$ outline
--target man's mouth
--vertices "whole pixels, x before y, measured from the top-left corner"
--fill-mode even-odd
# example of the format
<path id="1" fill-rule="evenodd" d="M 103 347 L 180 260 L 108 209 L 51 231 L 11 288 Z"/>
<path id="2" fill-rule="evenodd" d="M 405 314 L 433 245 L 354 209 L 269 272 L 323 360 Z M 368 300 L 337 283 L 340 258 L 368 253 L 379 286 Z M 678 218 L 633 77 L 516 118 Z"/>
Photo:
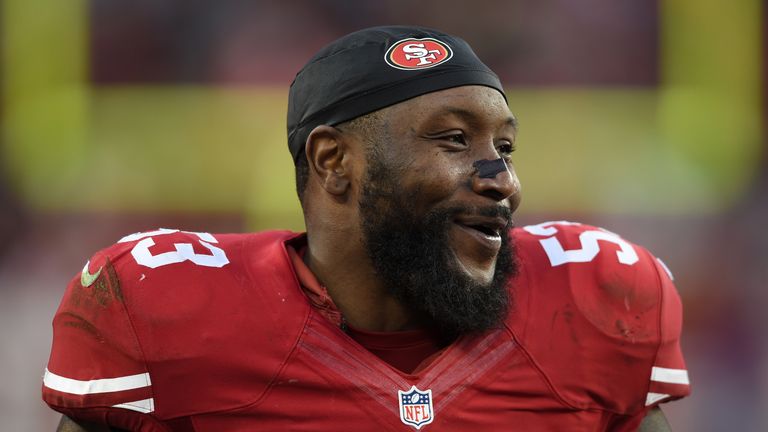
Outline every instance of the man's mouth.
<path id="1" fill-rule="evenodd" d="M 484 246 L 495 251 L 500 247 L 501 241 L 501 236 L 505 234 L 506 227 L 508 226 L 508 221 L 502 217 L 491 217 L 475 215 L 460 215 L 453 221 L 457 226 L 470 235 Z"/>

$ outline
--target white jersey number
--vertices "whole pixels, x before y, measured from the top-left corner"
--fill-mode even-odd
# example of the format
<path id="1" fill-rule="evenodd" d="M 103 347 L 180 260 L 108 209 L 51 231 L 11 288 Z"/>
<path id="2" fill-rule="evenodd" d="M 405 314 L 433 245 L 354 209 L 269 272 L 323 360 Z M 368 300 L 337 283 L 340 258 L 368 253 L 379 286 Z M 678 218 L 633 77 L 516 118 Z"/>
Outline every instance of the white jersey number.
<path id="1" fill-rule="evenodd" d="M 210 233 L 184 232 L 195 235 L 199 238 L 198 243 L 209 250 L 211 254 L 196 254 L 191 243 L 174 243 L 175 250 L 154 255 L 148 249 L 156 244 L 152 237 L 180 232 L 179 230 L 165 229 L 161 228 L 155 231 L 132 234 L 122 238 L 118 243 L 140 240 L 130 252 L 138 264 L 152 268 L 189 261 L 201 266 L 220 268 L 229 263 L 228 259 L 224 251 L 210 243 L 219 243 Z"/>
<path id="2" fill-rule="evenodd" d="M 618 245 L 620 249 L 616 254 L 619 262 L 626 265 L 631 265 L 637 262 L 639 258 L 633 246 L 615 234 L 605 230 L 585 230 L 579 236 L 581 249 L 565 250 L 555 235 L 558 233 L 556 225 L 579 225 L 581 224 L 564 221 L 547 222 L 522 228 L 533 235 L 548 237 L 539 241 L 544 249 L 553 267 L 568 263 L 591 262 L 601 250 L 598 241 L 607 241 Z"/>

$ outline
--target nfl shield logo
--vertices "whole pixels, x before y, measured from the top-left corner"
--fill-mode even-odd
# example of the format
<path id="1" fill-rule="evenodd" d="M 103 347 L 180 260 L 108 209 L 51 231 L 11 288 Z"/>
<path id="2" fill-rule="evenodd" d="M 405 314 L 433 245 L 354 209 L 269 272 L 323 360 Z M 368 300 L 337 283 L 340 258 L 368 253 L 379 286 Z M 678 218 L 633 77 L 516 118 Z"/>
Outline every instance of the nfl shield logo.
<path id="1" fill-rule="evenodd" d="M 431 390 L 421 391 L 413 385 L 407 392 L 398 390 L 398 397 L 400 409 L 400 416 L 403 423 L 413 426 L 418 430 L 423 426 L 432 422 L 434 417 L 432 398 L 432 394 Z"/>

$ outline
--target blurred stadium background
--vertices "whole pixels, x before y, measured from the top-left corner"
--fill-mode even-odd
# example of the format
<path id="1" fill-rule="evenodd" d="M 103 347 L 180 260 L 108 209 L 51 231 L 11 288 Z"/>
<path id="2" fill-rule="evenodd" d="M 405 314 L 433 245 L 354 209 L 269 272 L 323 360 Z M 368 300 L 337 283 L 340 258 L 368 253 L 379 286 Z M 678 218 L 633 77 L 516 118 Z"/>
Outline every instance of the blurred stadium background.
<path id="1" fill-rule="evenodd" d="M 163 226 L 213 232 L 302 227 L 284 129 L 287 88 L 298 69 L 320 47 L 343 34 L 370 25 L 398 23 L 427 25 L 463 36 L 501 77 L 521 126 L 516 164 L 525 190 L 518 225 L 565 218 L 603 226 L 650 248 L 672 268 L 686 308 L 684 346 L 694 387 L 693 397 L 665 407 L 675 431 L 768 431 L 768 292 L 768 163 L 766 139 L 766 0 L 683 0 L 635 1 L 587 0 L 450 2 L 446 1 L 311 1 L 93 0 L 0 0 L 0 384 L 0 431 L 52 431 L 59 417 L 40 403 L 39 386 L 51 339 L 50 321 L 66 283 L 93 252 L 129 233 Z"/>

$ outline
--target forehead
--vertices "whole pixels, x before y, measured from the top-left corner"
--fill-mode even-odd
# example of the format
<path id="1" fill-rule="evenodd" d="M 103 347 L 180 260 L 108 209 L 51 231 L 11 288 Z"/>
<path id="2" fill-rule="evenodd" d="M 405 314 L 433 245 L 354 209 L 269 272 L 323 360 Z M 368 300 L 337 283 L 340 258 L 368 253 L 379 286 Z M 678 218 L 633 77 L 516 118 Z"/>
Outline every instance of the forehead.
<path id="1" fill-rule="evenodd" d="M 394 125 L 414 124 L 451 117 L 495 127 L 509 126 L 516 128 L 516 121 L 511 113 L 503 96 L 497 90 L 483 86 L 462 86 L 422 95 L 390 107 L 390 120 L 394 120 Z"/>

